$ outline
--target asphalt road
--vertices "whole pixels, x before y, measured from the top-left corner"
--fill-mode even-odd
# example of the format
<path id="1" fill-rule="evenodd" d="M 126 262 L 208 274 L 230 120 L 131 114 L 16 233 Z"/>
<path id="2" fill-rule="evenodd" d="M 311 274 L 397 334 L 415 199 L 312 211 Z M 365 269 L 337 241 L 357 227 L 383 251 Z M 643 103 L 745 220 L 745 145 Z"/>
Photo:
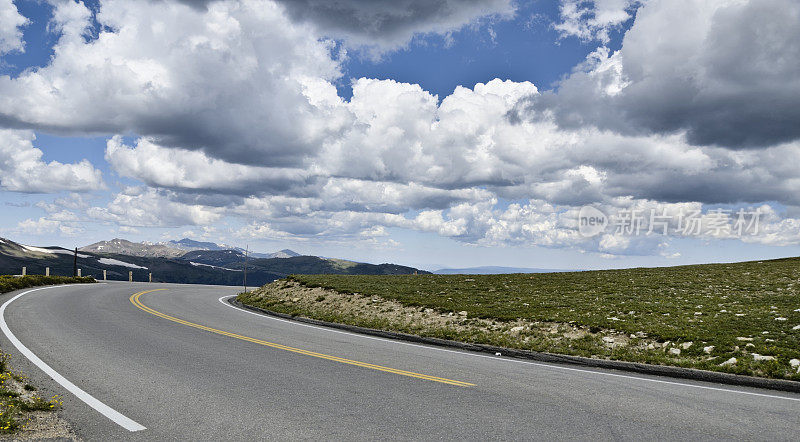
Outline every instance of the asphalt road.
<path id="1" fill-rule="evenodd" d="M 238 288 L 191 285 L 111 283 L 60 287 L 30 292 L 8 304 L 4 314 L 7 326 L 23 345 L 66 380 L 144 429 L 132 433 L 86 404 L 21 354 L 5 335 L 0 336 L 1 349 L 13 355 L 13 366 L 27 373 L 45 394 L 64 395 L 63 415 L 86 440 L 223 440 L 290 439 L 417 440 L 444 439 L 696 440 L 709 439 L 800 440 L 800 395 L 530 362 L 391 341 L 280 320 L 236 309 L 219 301 L 220 297 L 236 294 Z M 1 304 L 24 291 L 0 296 Z M 133 297 L 137 292 L 162 289 Z"/>

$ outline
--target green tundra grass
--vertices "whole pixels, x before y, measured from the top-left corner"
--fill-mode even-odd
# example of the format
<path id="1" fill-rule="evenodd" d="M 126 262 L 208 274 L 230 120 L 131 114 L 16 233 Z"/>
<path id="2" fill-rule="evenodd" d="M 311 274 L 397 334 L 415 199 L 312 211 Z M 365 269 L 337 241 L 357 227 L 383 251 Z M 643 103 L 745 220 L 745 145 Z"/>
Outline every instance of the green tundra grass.
<path id="1" fill-rule="evenodd" d="M 95 283 L 94 278 L 88 277 L 74 277 L 52 276 L 31 275 L 22 277 L 14 276 L 0 275 L 0 294 L 16 290 L 37 286 L 76 283 Z"/>
<path id="2" fill-rule="evenodd" d="M 381 325 L 399 331 L 548 352 L 689 367 L 751 375 L 800 380 L 797 366 L 800 353 L 800 257 L 767 261 L 616 270 L 535 274 L 487 275 L 418 275 L 390 276 L 295 275 L 288 278 L 307 287 L 320 287 L 340 293 L 394 300 L 405 306 L 432 309 L 439 314 L 449 312 L 467 312 L 467 318 L 485 318 L 500 322 L 526 320 L 532 323 L 558 323 L 589 330 L 589 335 L 576 340 L 550 339 L 546 336 L 511 336 L 504 331 L 467 334 L 444 330 L 423 330 L 382 321 L 379 312 L 372 318 L 340 312 L 335 309 L 301 308 L 289 302 L 270 300 L 262 294 L 240 295 L 240 300 L 273 310 L 366 326 Z M 613 348 L 603 344 L 602 337 L 609 333 L 632 336 L 627 346 Z M 731 358 L 737 358 L 736 364 L 722 364 Z"/>

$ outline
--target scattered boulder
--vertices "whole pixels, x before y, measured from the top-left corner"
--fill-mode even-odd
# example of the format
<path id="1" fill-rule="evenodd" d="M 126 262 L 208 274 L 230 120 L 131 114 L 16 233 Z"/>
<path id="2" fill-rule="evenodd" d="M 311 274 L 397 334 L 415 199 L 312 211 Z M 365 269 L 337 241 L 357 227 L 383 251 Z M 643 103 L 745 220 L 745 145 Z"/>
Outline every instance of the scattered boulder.
<path id="1" fill-rule="evenodd" d="M 740 341 L 753 341 L 754 339 L 750 337 L 737 337 L 737 340 Z"/>
<path id="2" fill-rule="evenodd" d="M 731 358 L 718 365 L 720 366 L 729 366 L 734 365 L 737 363 L 737 359 L 734 357 Z"/>
<path id="3" fill-rule="evenodd" d="M 681 344 L 681 348 L 685 350 L 689 349 L 693 344 L 693 342 L 691 341 L 687 342 L 685 342 Z"/>
<path id="4" fill-rule="evenodd" d="M 755 353 L 752 354 L 752 355 L 755 361 L 770 361 L 775 360 L 775 357 L 762 355 Z"/>
<path id="5" fill-rule="evenodd" d="M 678 348 L 670 348 L 669 351 L 669 353 L 676 356 L 681 354 L 681 350 Z"/>
<path id="6" fill-rule="evenodd" d="M 704 353 L 709 354 L 715 349 L 715 346 L 711 345 L 713 346 L 707 346 L 703 348 Z"/>

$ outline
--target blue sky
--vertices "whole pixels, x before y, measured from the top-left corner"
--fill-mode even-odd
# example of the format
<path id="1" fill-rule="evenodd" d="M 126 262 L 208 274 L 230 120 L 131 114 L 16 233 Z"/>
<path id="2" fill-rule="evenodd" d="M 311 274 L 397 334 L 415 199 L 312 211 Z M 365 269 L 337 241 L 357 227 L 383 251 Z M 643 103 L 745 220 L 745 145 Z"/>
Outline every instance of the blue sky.
<path id="1" fill-rule="evenodd" d="M 342 14 L 316 15 L 313 6 L 299 11 L 290 3 L 265 1 L 174 3 L 170 1 L 150 3 L 0 0 L 0 7 L 13 8 L 18 19 L 0 39 L 0 150 L 9 159 L 0 164 L 1 235 L 30 244 L 72 247 L 115 237 L 156 242 L 186 236 L 269 251 L 286 247 L 305 253 L 375 262 L 396 262 L 428 268 L 496 265 L 545 268 L 604 268 L 772 258 L 800 254 L 796 175 L 781 158 L 800 158 L 794 106 L 799 101 L 796 89 L 771 91 L 782 77 L 797 78 L 798 66 L 790 63 L 765 74 L 752 67 L 733 81 L 725 75 L 743 59 L 717 32 L 736 28 L 759 8 L 761 19 L 775 18 L 755 2 L 637 1 L 630 0 L 552 1 L 476 0 L 470 3 L 432 2 L 416 16 L 399 15 L 389 2 L 341 2 Z M 613 218 L 627 209 L 670 214 L 670 235 L 626 236 L 610 227 L 595 237 L 578 234 L 578 210 L 588 204 Z M 696 209 L 706 230 L 719 210 L 759 209 L 760 232 L 749 235 L 680 233 L 678 217 Z M 793 26 L 772 20 L 772 36 L 737 46 L 768 64 L 770 54 L 797 46 Z M 669 28 L 674 13 L 691 13 L 692 20 Z M 784 108 L 764 109 L 777 96 Z M 353 9 L 361 12 L 358 24 L 349 19 Z"/>

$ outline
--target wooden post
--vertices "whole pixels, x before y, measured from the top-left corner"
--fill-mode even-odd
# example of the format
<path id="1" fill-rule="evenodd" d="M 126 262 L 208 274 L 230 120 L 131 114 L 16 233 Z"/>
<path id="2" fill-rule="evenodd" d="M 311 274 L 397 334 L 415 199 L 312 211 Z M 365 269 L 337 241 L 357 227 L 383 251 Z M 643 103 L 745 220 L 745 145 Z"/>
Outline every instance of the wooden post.
<path id="1" fill-rule="evenodd" d="M 51 268 L 47 267 L 46 268 L 45 276 L 49 277 L 50 275 L 50 269 Z"/>
<path id="2" fill-rule="evenodd" d="M 244 257 L 243 278 L 244 292 L 247 293 L 247 261 L 249 249 L 249 245 L 246 245 L 246 249 Z"/>
<path id="3" fill-rule="evenodd" d="M 103 280 L 106 281 L 107 279 L 107 270 L 103 270 Z"/>
<path id="4" fill-rule="evenodd" d="M 149 282 L 152 283 L 152 273 L 149 273 Z"/>
<path id="5" fill-rule="evenodd" d="M 27 270 L 27 268 L 26 267 L 22 267 L 22 276 L 26 276 Z"/>
<path id="6" fill-rule="evenodd" d="M 133 280 L 132 271 L 129 271 L 129 282 L 133 282 Z"/>

